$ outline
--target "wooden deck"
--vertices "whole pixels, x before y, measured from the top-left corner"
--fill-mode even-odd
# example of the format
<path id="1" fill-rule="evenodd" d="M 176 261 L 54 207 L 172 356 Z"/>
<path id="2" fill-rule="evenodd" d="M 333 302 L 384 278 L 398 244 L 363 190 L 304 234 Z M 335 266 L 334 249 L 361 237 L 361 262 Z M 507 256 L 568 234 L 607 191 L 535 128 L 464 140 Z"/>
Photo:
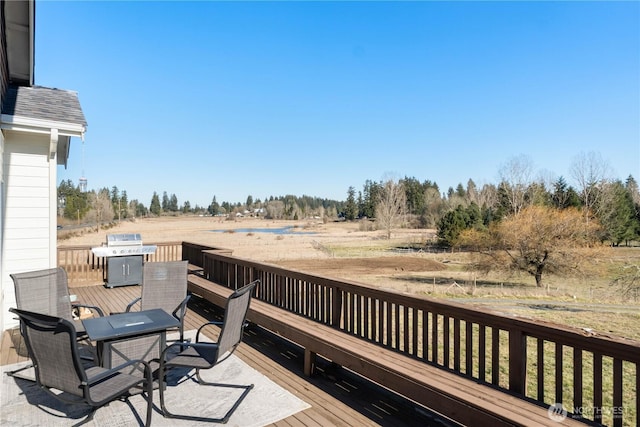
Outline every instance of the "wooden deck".
<path id="1" fill-rule="evenodd" d="M 316 376 L 309 378 L 303 375 L 303 351 L 296 346 L 252 324 L 248 329 L 243 343 L 235 352 L 243 361 L 298 397 L 310 404 L 311 408 L 273 424 L 278 427 L 293 426 L 399 426 L 441 426 L 454 424 L 421 407 L 343 369 L 321 361 Z M 79 296 L 81 301 L 100 306 L 106 313 L 122 311 L 131 300 L 140 295 L 140 286 L 131 286 L 108 289 L 103 286 L 74 287 L 71 291 Z M 185 330 L 195 329 L 208 320 L 219 319 L 223 311 L 194 296 L 189 304 L 189 311 L 186 319 Z M 0 362 L 4 365 L 26 360 L 26 351 L 21 344 L 19 333 L 15 330 L 4 333 L 0 350 Z"/>

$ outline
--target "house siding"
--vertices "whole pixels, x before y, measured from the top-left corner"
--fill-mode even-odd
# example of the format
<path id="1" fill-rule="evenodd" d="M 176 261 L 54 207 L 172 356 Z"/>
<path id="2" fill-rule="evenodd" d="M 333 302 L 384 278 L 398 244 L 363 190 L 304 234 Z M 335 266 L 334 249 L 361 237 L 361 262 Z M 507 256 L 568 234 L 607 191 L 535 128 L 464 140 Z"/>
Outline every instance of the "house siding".
<path id="1" fill-rule="evenodd" d="M 51 217 L 52 206 L 56 206 L 55 193 L 50 189 L 51 181 L 55 183 L 56 165 L 55 159 L 49 160 L 49 137 L 45 135 L 37 135 L 14 132 L 5 132 L 3 170 L 4 191 L 2 203 L 5 215 L 0 236 L 3 254 L 2 265 L 2 286 L 3 296 L 2 311 L 4 318 L 4 329 L 16 326 L 17 322 L 7 314 L 10 307 L 15 307 L 15 297 L 13 283 L 9 274 L 26 271 L 55 267 L 55 231 L 53 240 L 51 230 L 55 230 L 55 217 Z"/>

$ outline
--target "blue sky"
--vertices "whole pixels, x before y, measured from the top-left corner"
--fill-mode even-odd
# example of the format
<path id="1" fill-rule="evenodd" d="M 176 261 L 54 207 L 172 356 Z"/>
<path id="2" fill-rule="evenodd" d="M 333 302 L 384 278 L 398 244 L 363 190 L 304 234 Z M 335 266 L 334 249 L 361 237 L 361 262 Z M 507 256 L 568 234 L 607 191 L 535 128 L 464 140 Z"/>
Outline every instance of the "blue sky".
<path id="1" fill-rule="evenodd" d="M 479 185 L 499 182 L 499 167 L 518 155 L 529 156 L 537 171 L 564 177 L 571 183 L 570 166 L 578 154 L 596 151 L 611 165 L 615 178 L 640 177 L 640 2 L 70 2 L 38 1 L 36 7 L 36 84 L 77 91 L 89 125 L 83 150 L 79 140 L 73 141 L 68 168 L 59 170 L 59 179 L 78 181 L 84 170 L 90 189 L 115 186 L 148 206 L 153 192 L 176 194 L 179 201 L 207 206 L 215 194 L 218 201 L 244 202 L 249 194 L 255 199 L 288 194 L 314 196 L 345 200 L 349 185 L 361 191 L 364 181 L 407 176 L 438 183 L 442 192 L 471 178 Z"/>

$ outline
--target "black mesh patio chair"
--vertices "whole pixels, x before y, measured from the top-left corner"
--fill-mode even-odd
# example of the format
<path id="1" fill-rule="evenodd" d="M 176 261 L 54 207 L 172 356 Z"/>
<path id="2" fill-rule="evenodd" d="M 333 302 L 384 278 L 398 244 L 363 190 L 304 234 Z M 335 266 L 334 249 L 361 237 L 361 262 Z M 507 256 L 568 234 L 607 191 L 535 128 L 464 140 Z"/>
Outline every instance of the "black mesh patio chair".
<path id="1" fill-rule="evenodd" d="M 80 318 L 75 319 L 73 315 L 73 309 L 86 308 L 96 312 L 100 316 L 105 315 L 99 307 L 85 304 L 71 302 L 66 271 L 61 267 L 56 268 L 11 274 L 15 291 L 16 305 L 18 309 L 63 318 L 73 323 L 75 328 L 78 340 L 82 341 L 89 340 Z M 31 367 L 30 365 L 14 371 L 6 373 L 12 377 L 19 372 Z"/>
<path id="2" fill-rule="evenodd" d="M 76 425 L 80 425 L 92 420 L 97 409 L 117 399 L 126 399 L 132 389 L 142 387 L 147 401 L 146 427 L 151 424 L 153 383 L 152 371 L 148 363 L 135 359 L 112 369 L 108 369 L 96 366 L 85 368 L 80 358 L 76 341 L 77 332 L 71 322 L 62 318 L 12 308 L 9 310 L 20 318 L 21 328 L 35 371 L 36 382 L 39 387 L 55 398 L 65 403 L 74 404 L 84 403 L 92 407 L 86 418 Z M 133 376 L 120 372 L 127 366 L 144 364 L 144 376 Z"/>
<path id="3" fill-rule="evenodd" d="M 129 312 L 139 301 L 140 305 L 140 310 L 146 310 L 159 308 L 174 316 L 180 322 L 179 331 L 179 341 L 183 341 L 184 337 L 184 320 L 187 310 L 187 304 L 190 298 L 187 292 L 187 287 L 188 261 L 173 261 L 169 262 L 157 262 L 145 263 L 143 269 L 143 281 L 141 295 L 126 306 L 126 312 Z"/>
<path id="4" fill-rule="evenodd" d="M 205 421 L 221 423 L 226 423 L 230 417 L 247 395 L 254 385 L 244 385 L 213 383 L 205 381 L 200 375 L 200 370 L 209 369 L 219 364 L 228 358 L 242 341 L 244 327 L 246 326 L 246 316 L 249 308 L 252 292 L 260 280 L 256 280 L 237 290 L 227 299 L 224 318 L 222 322 L 215 321 L 204 324 L 197 331 L 195 342 L 178 342 L 171 345 L 163 351 L 160 360 L 159 378 L 166 379 L 167 370 L 177 367 L 195 369 L 195 381 L 201 385 L 245 389 L 226 414 L 219 418 L 209 418 L 198 416 L 173 414 L 165 407 L 164 390 L 160 387 L 160 399 L 163 416 L 170 418 L 178 418 L 196 421 Z M 201 330 L 211 324 L 221 326 L 217 343 L 205 342 L 200 342 Z M 170 359 L 170 355 L 179 347 L 180 352 Z"/>

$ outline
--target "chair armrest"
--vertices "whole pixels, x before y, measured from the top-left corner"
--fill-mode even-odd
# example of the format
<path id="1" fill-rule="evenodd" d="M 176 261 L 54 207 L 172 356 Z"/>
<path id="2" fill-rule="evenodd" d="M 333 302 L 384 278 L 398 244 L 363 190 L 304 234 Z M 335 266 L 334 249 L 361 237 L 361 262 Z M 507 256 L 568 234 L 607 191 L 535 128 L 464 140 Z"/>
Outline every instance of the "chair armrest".
<path id="1" fill-rule="evenodd" d="M 190 300 L 191 295 L 187 295 L 186 297 L 180 304 L 173 312 L 173 316 L 180 320 L 182 322 L 183 322 L 185 314 L 186 314 L 188 301 Z"/>
<path id="2" fill-rule="evenodd" d="M 199 342 L 199 336 L 201 332 L 201 330 L 207 326 L 213 325 L 218 326 L 222 326 L 224 322 L 220 321 L 210 321 L 200 326 L 197 331 L 196 336 L 196 340 L 195 338 L 196 343 Z"/>
<path id="3" fill-rule="evenodd" d="M 133 306 L 134 305 L 142 299 L 141 297 L 138 297 L 136 298 L 128 304 L 125 310 L 125 312 L 129 312 L 130 310 Z"/>
<path id="4" fill-rule="evenodd" d="M 148 362 L 141 360 L 131 360 L 129 361 L 87 379 L 87 385 L 90 386 L 105 379 L 118 373 L 123 369 L 129 366 L 134 365 L 143 364 L 145 367 L 145 371 L 150 370 L 150 366 Z"/>
<path id="5" fill-rule="evenodd" d="M 101 317 L 105 316 L 104 315 L 104 313 L 99 307 L 91 305 L 79 303 L 72 303 L 72 307 L 77 308 L 87 308 L 91 310 L 95 310 L 99 315 Z"/>

